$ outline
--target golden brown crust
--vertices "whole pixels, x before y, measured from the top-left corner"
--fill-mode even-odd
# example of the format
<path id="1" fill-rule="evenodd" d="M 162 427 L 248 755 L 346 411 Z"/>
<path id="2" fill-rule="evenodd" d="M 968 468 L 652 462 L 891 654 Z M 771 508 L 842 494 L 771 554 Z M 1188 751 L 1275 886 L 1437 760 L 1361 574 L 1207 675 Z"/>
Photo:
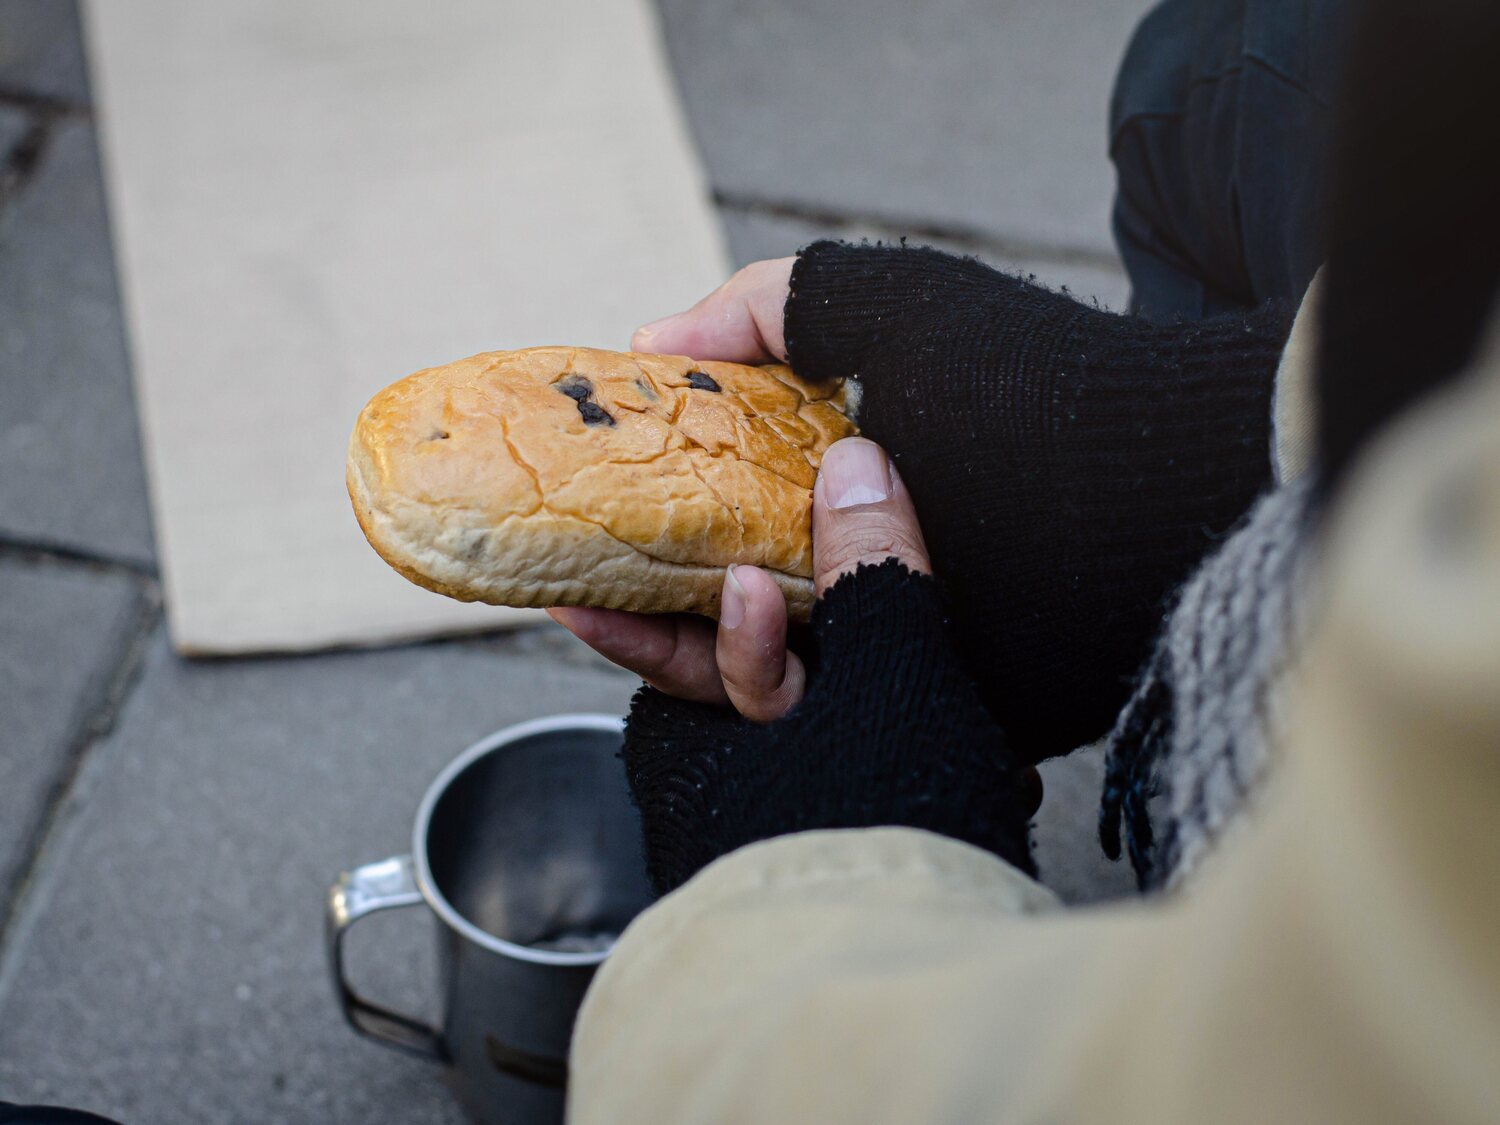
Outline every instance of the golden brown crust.
<path id="1" fill-rule="evenodd" d="M 822 453 L 833 441 L 856 432 L 843 385 L 805 383 L 783 366 L 762 367 L 580 348 L 548 347 L 480 355 L 412 375 L 377 394 L 361 413 L 351 441 L 346 478 L 356 514 L 370 544 L 394 568 L 414 583 L 461 600 L 520 606 L 591 605 L 651 612 L 685 611 L 716 615 L 723 568 L 732 563 L 753 563 L 773 573 L 797 618 L 805 618 L 812 603 L 810 516 L 811 490 Z"/>

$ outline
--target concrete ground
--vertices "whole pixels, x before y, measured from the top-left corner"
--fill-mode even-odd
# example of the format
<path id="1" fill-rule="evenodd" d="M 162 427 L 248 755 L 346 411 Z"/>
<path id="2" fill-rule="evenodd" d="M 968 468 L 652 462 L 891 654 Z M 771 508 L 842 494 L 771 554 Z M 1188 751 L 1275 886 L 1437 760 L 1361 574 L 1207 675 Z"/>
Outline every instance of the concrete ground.
<path id="1" fill-rule="evenodd" d="M 325 977 L 320 937 L 322 892 L 341 868 L 404 850 L 417 797 L 436 770 L 473 739 L 499 726 L 558 710 L 623 711 L 635 683 L 552 628 L 487 638 L 284 659 L 184 662 L 166 644 L 148 507 L 77 12 L 68 0 L 0 0 L 0 719 L 0 1099 L 72 1103 L 132 1122 L 448 1122 L 460 1119 L 430 1068 L 357 1039 L 340 1024 Z M 977 254 L 1119 307 L 1126 286 L 1108 241 L 1104 120 L 1110 76 L 1142 4 L 1134 0 L 867 2 L 812 6 L 781 0 L 659 0 L 670 55 L 737 261 L 787 253 L 816 235 L 915 237 Z M 1045 878 L 1078 901 L 1124 892 L 1129 880 L 1098 857 L 1092 830 L 1099 764 L 1095 755 L 1051 764 L 1037 847 Z M 426 924 L 398 914 L 355 933 L 351 958 L 370 991 L 419 1008 L 431 991 Z"/>

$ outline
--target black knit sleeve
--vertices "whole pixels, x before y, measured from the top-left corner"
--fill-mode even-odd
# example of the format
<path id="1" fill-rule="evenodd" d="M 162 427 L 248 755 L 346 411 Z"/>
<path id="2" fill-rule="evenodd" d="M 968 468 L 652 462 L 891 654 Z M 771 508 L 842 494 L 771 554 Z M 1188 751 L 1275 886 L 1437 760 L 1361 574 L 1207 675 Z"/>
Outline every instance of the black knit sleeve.
<path id="1" fill-rule="evenodd" d="M 679 700 L 646 686 L 634 699 L 622 754 L 632 794 L 641 812 L 648 868 L 659 894 L 671 891 L 712 860 L 753 841 L 810 829 L 897 826 L 924 828 L 986 849 L 1029 873 L 1034 871 L 1029 849 L 1030 791 L 1001 731 L 979 703 L 972 681 L 957 664 L 948 639 L 948 623 L 935 581 L 892 561 L 844 576 L 817 604 L 812 625 L 816 646 L 815 667 L 806 696 L 787 717 L 766 725 L 752 724 L 728 709 Z"/>
<path id="2" fill-rule="evenodd" d="M 955 643 L 984 700 L 1023 756 L 1033 760 L 1077 748 L 1108 729 L 1159 627 L 1165 599 L 1215 541 L 1243 514 L 1270 478 L 1270 400 L 1290 316 L 1278 307 L 1201 322 L 1160 325 L 1102 310 L 975 262 L 927 249 L 819 242 L 803 250 L 794 268 L 785 325 L 792 366 L 811 378 L 853 374 L 862 384 L 861 431 L 890 450 L 913 497 L 936 568 L 955 600 Z"/>

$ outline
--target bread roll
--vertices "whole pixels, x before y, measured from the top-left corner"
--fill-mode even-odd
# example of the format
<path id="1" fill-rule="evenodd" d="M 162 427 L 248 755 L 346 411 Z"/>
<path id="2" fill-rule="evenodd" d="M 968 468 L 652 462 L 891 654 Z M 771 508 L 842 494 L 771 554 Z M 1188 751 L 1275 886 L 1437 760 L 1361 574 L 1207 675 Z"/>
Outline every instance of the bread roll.
<path id="1" fill-rule="evenodd" d="M 359 416 L 348 453 L 347 484 L 358 520 L 372 546 L 395 570 L 419 585 L 460 600 L 525 607 L 587 605 L 647 612 L 683 611 L 717 616 L 724 569 L 734 562 L 768 569 L 786 595 L 794 619 L 806 619 L 812 605 L 810 495 L 821 455 L 832 442 L 856 432 L 848 391 L 843 385 L 805 383 L 784 366 L 761 367 L 580 348 L 545 347 L 480 355 L 414 374 L 377 394 Z"/>

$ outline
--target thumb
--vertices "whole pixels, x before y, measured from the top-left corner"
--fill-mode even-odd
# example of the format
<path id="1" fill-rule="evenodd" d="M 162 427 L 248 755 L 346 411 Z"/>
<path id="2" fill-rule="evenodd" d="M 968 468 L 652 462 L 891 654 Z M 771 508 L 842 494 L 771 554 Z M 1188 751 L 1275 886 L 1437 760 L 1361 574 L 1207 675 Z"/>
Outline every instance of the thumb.
<path id="1" fill-rule="evenodd" d="M 894 557 L 915 573 L 931 573 L 931 566 L 911 499 L 883 448 L 868 439 L 854 437 L 835 442 L 824 454 L 814 491 L 812 524 L 814 553 L 813 568 L 817 595 L 821 596 L 837 579 L 863 563 L 874 565 Z"/>
<path id="2" fill-rule="evenodd" d="M 685 355 L 702 360 L 719 360 L 744 363 L 763 363 L 773 360 L 785 361 L 784 310 L 788 297 L 793 257 L 755 262 L 745 267 L 687 311 L 654 322 L 637 330 L 631 342 L 632 351 Z"/>

